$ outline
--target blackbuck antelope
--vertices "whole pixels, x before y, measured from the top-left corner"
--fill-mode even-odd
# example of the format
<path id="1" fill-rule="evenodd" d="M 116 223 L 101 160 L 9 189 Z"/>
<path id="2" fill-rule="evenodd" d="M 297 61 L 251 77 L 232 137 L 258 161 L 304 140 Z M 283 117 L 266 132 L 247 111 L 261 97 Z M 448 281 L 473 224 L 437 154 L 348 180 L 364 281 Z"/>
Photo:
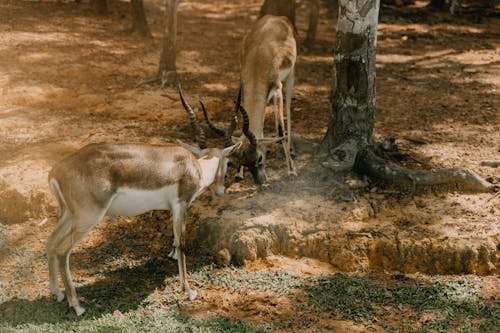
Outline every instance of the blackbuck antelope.
<path id="1" fill-rule="evenodd" d="M 255 136 L 256 142 L 249 142 L 256 145 L 255 149 L 247 149 L 246 163 L 254 165 L 258 168 L 253 171 L 254 179 L 258 185 L 267 180 L 265 169 L 265 161 L 267 145 L 281 141 L 283 146 L 289 175 L 296 176 L 295 166 L 291 156 L 291 112 L 290 107 L 294 84 L 294 71 L 297 49 L 293 27 L 286 17 L 267 15 L 259 19 L 243 39 L 240 51 L 240 81 L 243 93 L 243 107 L 248 112 L 249 122 L 249 132 Z M 266 106 L 273 99 L 277 138 L 264 138 L 264 125 Z M 284 132 L 285 126 L 283 112 L 283 82 L 285 87 L 286 137 Z M 223 131 L 215 129 L 216 132 L 222 135 Z M 209 126 L 214 129 L 214 125 L 209 123 Z M 209 122 L 208 116 L 204 117 Z"/>
<path id="2" fill-rule="evenodd" d="M 187 278 L 184 237 L 187 211 L 192 202 L 208 188 L 212 189 L 217 195 L 223 195 L 225 191 L 224 180 L 227 168 L 228 156 L 237 150 L 241 144 L 233 145 L 223 149 L 206 148 L 203 130 L 196 122 L 193 111 L 186 103 L 179 86 L 181 100 L 189 116 L 191 123 L 199 132 L 199 148 L 180 142 L 180 146 L 171 145 L 123 144 L 100 143 L 88 145 L 54 165 L 48 177 L 50 190 L 57 199 L 61 210 L 61 215 L 55 230 L 50 237 L 47 244 L 50 280 L 50 292 L 61 302 L 64 298 L 64 294 L 58 287 L 58 273 L 60 272 L 70 307 L 73 307 L 77 315 L 81 315 L 86 311 L 80 305 L 71 276 L 69 260 L 72 249 L 106 216 L 113 217 L 117 215 L 135 216 L 151 210 L 172 210 L 174 230 L 173 250 L 169 255 L 178 261 L 181 289 L 186 292 L 190 300 L 196 299 L 197 292 L 190 288 Z"/>

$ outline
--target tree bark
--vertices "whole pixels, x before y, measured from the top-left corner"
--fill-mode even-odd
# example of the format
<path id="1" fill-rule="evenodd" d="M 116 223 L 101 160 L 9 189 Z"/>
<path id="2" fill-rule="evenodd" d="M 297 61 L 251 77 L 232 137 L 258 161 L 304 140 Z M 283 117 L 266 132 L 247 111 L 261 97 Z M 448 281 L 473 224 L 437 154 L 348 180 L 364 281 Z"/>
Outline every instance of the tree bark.
<path id="1" fill-rule="evenodd" d="M 339 0 L 339 18 L 337 24 L 336 46 L 335 44 L 331 98 L 332 112 L 327 131 L 320 145 L 320 155 L 327 158 L 322 161 L 322 165 L 337 172 L 353 170 L 364 174 L 398 183 L 409 183 L 414 185 L 461 184 L 464 188 L 476 191 L 489 191 L 495 188 L 472 171 L 459 168 L 443 169 L 434 171 L 418 170 L 409 170 L 401 167 L 379 155 L 373 141 L 373 133 L 376 105 L 375 67 L 378 15 L 381 0 L 350 1 L 346 0 Z"/>
<path id="2" fill-rule="evenodd" d="M 143 0 L 131 0 L 131 8 L 133 21 L 131 30 L 132 32 L 136 31 L 141 35 L 145 37 L 152 37 L 151 33 L 146 17 L 144 7 Z"/>
<path id="3" fill-rule="evenodd" d="M 337 19 L 338 15 L 338 6 L 339 8 L 338 0 L 324 0 L 325 6 L 327 9 L 328 16 L 333 18 Z"/>
<path id="4" fill-rule="evenodd" d="M 177 23 L 177 16 L 178 0 L 165 0 L 165 16 L 164 29 L 162 41 L 162 49 L 160 57 L 158 76 L 161 81 L 162 88 L 166 85 L 173 87 L 177 84 L 176 61 L 176 45 Z"/>
<path id="5" fill-rule="evenodd" d="M 295 18 L 296 0 L 265 0 L 265 1 L 260 10 L 259 18 L 265 15 L 286 16 L 290 21 L 295 28 Z"/>
<path id="6" fill-rule="evenodd" d="M 375 66 L 376 39 L 379 7 L 379 0 L 370 0 L 362 2 L 339 0 L 339 9 L 341 13 L 337 25 L 336 45 L 335 47 L 331 96 L 332 112 L 327 132 L 321 144 L 322 152 L 327 153 L 334 159 L 328 163 L 340 163 L 337 167 L 348 169 L 352 168 L 355 156 L 361 147 L 372 143 L 372 139 L 375 111 L 375 101 L 376 97 L 375 84 L 376 75 Z"/>

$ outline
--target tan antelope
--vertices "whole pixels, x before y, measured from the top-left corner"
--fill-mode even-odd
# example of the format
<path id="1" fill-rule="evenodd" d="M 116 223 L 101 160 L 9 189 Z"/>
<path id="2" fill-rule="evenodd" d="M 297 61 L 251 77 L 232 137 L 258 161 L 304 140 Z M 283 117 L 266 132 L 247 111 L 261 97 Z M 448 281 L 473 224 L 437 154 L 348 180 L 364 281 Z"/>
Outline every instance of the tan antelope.
<path id="1" fill-rule="evenodd" d="M 174 145 L 124 144 L 101 143 L 88 145 L 55 164 L 48 176 L 50 190 L 57 199 L 61 210 L 60 219 L 47 244 L 50 280 L 50 292 L 61 302 L 64 298 L 64 294 L 58 287 L 58 273 L 60 272 L 70 307 L 73 307 L 77 315 L 82 315 L 86 310 L 81 306 L 72 280 L 69 261 L 71 250 L 106 216 L 113 217 L 117 215 L 135 216 L 151 210 L 172 210 L 174 236 L 173 249 L 169 256 L 178 261 L 181 289 L 186 292 L 190 300 L 196 299 L 197 292 L 190 288 L 187 278 L 186 261 L 184 251 L 185 243 L 186 213 L 192 202 L 208 188 L 212 189 L 217 195 L 223 195 L 225 191 L 224 180 L 227 169 L 228 156 L 240 147 L 238 143 L 224 149 L 206 148 L 203 130 L 196 122 L 193 111 L 186 102 L 179 87 L 181 101 L 189 115 L 191 123 L 199 132 L 200 149 L 181 142 L 180 146 Z"/>
<path id="2" fill-rule="evenodd" d="M 267 145 L 275 142 L 282 141 L 289 175 L 297 176 L 291 154 L 291 112 L 290 108 L 294 84 L 294 69 L 297 51 L 294 28 L 286 17 L 267 15 L 259 19 L 243 39 L 240 51 L 240 79 L 243 95 L 243 107 L 248 112 L 249 120 L 249 132 L 255 136 L 257 142 L 249 143 L 257 146 L 253 149 L 246 149 L 245 163 L 254 165 L 257 169 L 252 172 L 255 181 L 258 185 L 267 180 L 265 169 L 265 160 Z M 264 125 L 266 105 L 273 99 L 277 138 L 264 138 Z M 283 107 L 286 112 L 286 137 L 284 133 L 285 125 Z M 285 104 L 284 100 L 283 85 L 285 89 Z M 224 133 L 220 129 L 216 132 L 220 134 Z M 209 123 L 210 128 L 214 129 L 214 125 Z"/>

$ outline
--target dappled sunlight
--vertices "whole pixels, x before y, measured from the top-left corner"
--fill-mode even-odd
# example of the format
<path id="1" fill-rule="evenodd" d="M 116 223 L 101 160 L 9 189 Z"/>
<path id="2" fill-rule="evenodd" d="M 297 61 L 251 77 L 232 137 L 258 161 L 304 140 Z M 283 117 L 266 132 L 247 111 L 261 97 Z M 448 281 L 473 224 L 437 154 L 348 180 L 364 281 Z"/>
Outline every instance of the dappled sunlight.
<path id="1" fill-rule="evenodd" d="M 18 96 L 11 100 L 13 104 L 18 105 L 32 105 L 37 103 L 49 101 L 63 95 L 68 92 L 65 88 L 61 88 L 50 84 L 44 84 L 42 83 L 37 85 L 19 85 L 12 87 L 9 89 L 12 96 Z"/>
<path id="2" fill-rule="evenodd" d="M 39 62 L 48 60 L 53 58 L 53 54 L 52 54 L 48 52 L 32 52 L 29 54 L 23 55 L 19 57 L 20 62 L 21 61 L 28 62 Z"/>
<path id="3" fill-rule="evenodd" d="M 0 315 L 7 314 L 0 322 L 0 332 L 3 327 L 84 328 L 123 329 L 123 321 L 155 322 L 160 333 L 166 329 L 157 323 L 171 315 L 178 321 L 173 327 L 208 329 L 214 314 L 226 316 L 218 331 L 226 331 L 229 318 L 239 318 L 252 323 L 266 322 L 266 328 L 279 332 L 324 330 L 361 332 L 376 326 L 389 317 L 398 323 L 403 315 L 424 323 L 429 313 L 417 318 L 414 310 L 398 304 L 377 308 L 377 319 L 369 323 L 336 318 L 333 312 L 313 312 L 315 304 L 303 291 L 295 296 L 283 293 L 296 288 L 298 280 L 326 297 L 335 295 L 330 283 L 383 289 L 363 283 L 374 270 L 399 271 L 383 286 L 416 282 L 405 273 L 418 271 L 433 274 L 495 274 L 500 215 L 498 195 L 489 193 L 471 194 L 454 185 L 413 188 L 412 182 L 396 185 L 351 173 L 331 173 L 317 158 L 294 147 L 298 178 L 287 177 L 282 144 L 270 144 L 266 162 L 269 181 L 259 191 L 246 172 L 244 180 L 232 183 L 224 197 L 199 196 L 188 212 L 186 246 L 189 277 L 199 292 L 199 299 L 190 303 L 178 289 L 177 263 L 166 257 L 172 246 L 172 215 L 167 212 L 149 212 L 137 217 L 119 217 L 115 223 L 105 218 L 75 250 L 71 259 L 78 290 L 88 311 L 87 317 L 79 318 L 67 310 L 67 301 L 60 304 L 49 298 L 46 241 L 57 224 L 57 201 L 50 196 L 46 175 L 57 160 L 92 142 L 176 143 L 178 139 L 195 145 L 198 139 L 180 103 L 177 89 L 139 83 L 157 72 L 163 31 L 163 0 L 144 1 L 153 36 L 150 40 L 124 31 L 131 24 L 130 1 L 108 0 L 110 11 L 107 15 L 96 15 L 93 1 L 0 1 L 0 264 Z M 408 168 L 433 170 L 444 167 L 465 167 L 498 184 L 498 169 L 480 163 L 498 157 L 500 67 L 499 66 L 498 18 L 486 17 L 475 23 L 466 16 L 430 15 L 430 10 L 391 6 L 392 14 L 381 12 L 377 50 L 377 106 L 374 131 L 377 142 L 393 137 L 403 157 L 397 162 Z M 206 130 L 198 100 L 203 100 L 214 123 L 225 128 L 239 87 L 239 50 L 242 38 L 257 17 L 262 0 L 179 1 L 177 48 L 177 74 L 189 103 L 197 109 L 196 116 Z M 292 108 L 292 131 L 316 144 L 322 140 L 332 116 L 330 102 L 335 31 L 335 21 L 322 6 L 316 42 L 298 52 Z M 302 42 L 307 32 L 309 1 L 298 0 L 297 31 Z M 265 134 L 276 135 L 271 102 L 266 113 Z M 343 274 L 315 279 L 310 276 L 337 271 L 363 272 L 362 278 Z M 366 314 L 366 309 L 355 308 L 358 300 L 370 301 L 372 293 L 356 299 L 347 312 Z M 222 146 L 223 140 L 207 129 L 207 144 Z M 216 264 L 245 264 L 244 268 L 216 268 Z M 229 254 L 219 263 L 220 250 Z M 351 296 L 349 292 L 331 299 Z"/>
<path id="4" fill-rule="evenodd" d="M 8 36 L 9 34 L 9 41 L 15 41 L 19 47 L 20 43 L 45 42 L 66 43 L 74 40 L 74 33 L 48 32 L 39 32 L 9 31 Z"/>
<path id="5" fill-rule="evenodd" d="M 209 91 L 210 92 L 216 92 L 220 94 L 224 94 L 229 92 L 229 90 L 227 86 L 223 84 L 217 83 L 205 83 L 207 84 L 203 84 L 203 88 Z"/>
<path id="6" fill-rule="evenodd" d="M 196 67 L 198 72 L 201 74 L 209 74 L 216 73 L 217 69 L 216 64 L 213 66 L 200 65 L 200 61 L 202 57 L 199 51 L 181 51 L 179 57 L 185 60 L 178 64 L 178 70 L 181 71 L 189 72 L 190 69 Z"/>
<path id="7" fill-rule="evenodd" d="M 395 24 L 379 23 L 378 28 L 378 35 L 385 37 L 391 36 L 392 34 L 396 34 L 403 35 L 408 32 L 422 33 L 433 32 L 441 32 L 439 33 L 447 32 L 455 34 L 457 33 L 478 34 L 489 32 L 489 31 L 483 28 L 475 27 L 471 25 L 427 24 Z"/>
<path id="8" fill-rule="evenodd" d="M 303 54 L 305 55 L 300 55 L 300 62 L 303 63 L 314 65 L 315 64 L 321 64 L 319 63 L 331 65 L 333 63 L 333 59 L 332 55 L 328 54 L 329 55 L 315 55 Z"/>
<path id="9" fill-rule="evenodd" d="M 436 63 L 442 66 L 442 61 L 443 57 L 449 54 L 455 52 L 449 48 L 448 50 L 442 50 L 434 52 L 428 52 L 424 54 L 413 55 L 401 54 L 393 54 L 381 53 L 377 54 L 377 64 L 396 63 L 394 64 L 403 63 L 411 63 L 417 65 L 421 65 L 425 67 L 429 67 L 436 64 Z"/>

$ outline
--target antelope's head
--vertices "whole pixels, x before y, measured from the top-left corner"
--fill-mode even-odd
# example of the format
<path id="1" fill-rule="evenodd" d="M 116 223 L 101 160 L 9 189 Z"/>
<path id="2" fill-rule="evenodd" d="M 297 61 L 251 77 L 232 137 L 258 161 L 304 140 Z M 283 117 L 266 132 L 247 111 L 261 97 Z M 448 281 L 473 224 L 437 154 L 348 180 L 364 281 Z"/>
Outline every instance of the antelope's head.
<path id="1" fill-rule="evenodd" d="M 219 128 L 212 123 L 209 118 L 204 104 L 200 101 L 201 107 L 209 128 L 213 130 L 217 135 L 225 137 L 225 147 L 229 146 L 234 143 L 241 144 L 241 148 L 240 148 L 234 152 L 233 157 L 234 161 L 237 166 L 242 166 L 248 168 L 256 185 L 261 185 L 267 181 L 267 177 L 264 164 L 265 160 L 265 149 L 267 145 L 266 143 L 258 144 L 256 137 L 249 129 L 249 118 L 247 113 L 241 104 L 241 90 L 240 88 L 235 105 L 231 113 L 231 119 L 229 128 L 226 130 Z M 238 122 L 238 113 L 241 113 L 243 120 L 243 135 L 240 137 L 234 137 L 232 136 Z"/>
<path id="2" fill-rule="evenodd" d="M 182 104 L 188 114 L 190 123 L 198 133 L 199 139 L 199 148 L 187 144 L 179 140 L 180 145 L 192 153 L 200 160 L 213 160 L 217 161 L 216 169 L 213 167 L 208 170 L 202 170 L 208 174 L 209 174 L 211 179 L 214 178 L 209 187 L 216 194 L 220 196 L 225 193 L 225 176 L 228 168 L 229 156 L 239 151 L 242 144 L 242 141 L 231 145 L 226 145 L 226 147 L 222 149 L 216 148 L 207 148 L 205 134 L 202 127 L 197 123 L 194 112 L 185 99 L 180 84 L 179 85 L 179 93 Z"/>

